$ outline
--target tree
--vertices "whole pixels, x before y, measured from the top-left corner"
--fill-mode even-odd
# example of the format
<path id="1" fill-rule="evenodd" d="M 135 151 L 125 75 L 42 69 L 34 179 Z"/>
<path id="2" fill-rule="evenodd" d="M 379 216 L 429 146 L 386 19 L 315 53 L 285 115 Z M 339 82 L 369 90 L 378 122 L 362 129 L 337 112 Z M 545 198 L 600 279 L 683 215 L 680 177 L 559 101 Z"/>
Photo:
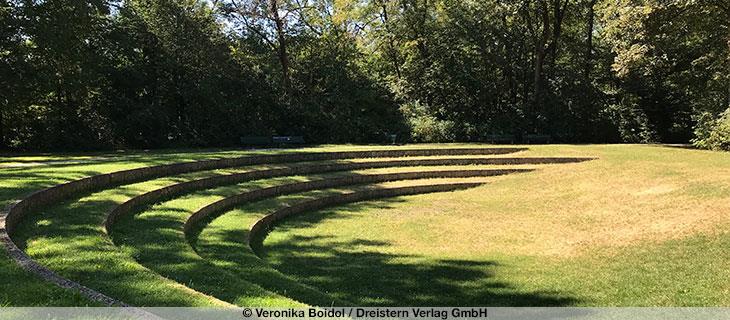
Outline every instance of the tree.
<path id="1" fill-rule="evenodd" d="M 298 11 L 305 10 L 307 7 L 294 2 L 289 2 L 282 0 L 231 0 L 222 2 L 225 12 L 242 24 L 244 30 L 256 35 L 267 44 L 275 51 L 281 68 L 282 86 L 287 92 L 290 88 L 291 84 L 291 73 L 290 56 L 288 50 L 289 25 L 293 14 Z"/>
<path id="2" fill-rule="evenodd" d="M 593 68 L 593 37 L 594 29 L 595 7 L 597 0 L 589 0 L 585 2 L 587 6 L 586 15 L 586 44 L 584 78 L 589 81 L 591 72 Z"/>
<path id="3" fill-rule="evenodd" d="M 726 108 L 726 88 L 729 81 L 727 70 L 727 53 L 728 18 L 727 12 L 702 2 L 688 2 L 636 1 L 636 6 L 629 0 L 620 2 L 607 2 L 602 5 L 601 13 L 607 39 L 616 55 L 613 68 L 623 94 L 638 97 L 638 105 L 646 115 L 651 129 L 661 141 L 681 142 L 690 139 L 693 123 L 692 115 L 707 111 L 718 114 Z"/>
<path id="4" fill-rule="evenodd" d="M 526 0 L 522 12 L 532 39 L 534 51 L 532 59 L 534 64 L 533 75 L 533 102 L 531 109 L 528 113 L 533 117 L 544 108 L 545 100 L 545 66 L 548 59 L 552 64 L 556 60 L 557 50 L 563 26 L 563 20 L 570 0 L 538 0 L 534 3 Z M 532 123 L 533 130 L 536 130 L 537 123 Z"/>
<path id="5" fill-rule="evenodd" d="M 101 148 L 235 145 L 241 135 L 296 134 L 314 142 L 374 142 L 395 131 L 418 141 L 482 141 L 492 134 L 550 134 L 556 142 L 686 142 L 705 133 L 730 104 L 730 18 L 726 1 L 592 0 L 193 0 L 0 0 L 0 148 L 83 149 Z"/>

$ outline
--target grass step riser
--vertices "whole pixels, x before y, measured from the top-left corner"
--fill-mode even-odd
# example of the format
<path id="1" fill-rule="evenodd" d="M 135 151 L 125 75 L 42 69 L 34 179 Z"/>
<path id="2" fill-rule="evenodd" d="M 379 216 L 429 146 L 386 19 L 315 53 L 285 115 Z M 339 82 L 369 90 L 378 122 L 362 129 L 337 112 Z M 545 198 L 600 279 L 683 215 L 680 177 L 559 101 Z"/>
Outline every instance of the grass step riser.
<path id="1" fill-rule="evenodd" d="M 201 229 L 200 222 L 212 219 L 228 210 L 248 202 L 289 194 L 328 188 L 395 181 L 436 178 L 463 178 L 493 176 L 534 171 L 530 169 L 507 169 L 501 170 L 485 169 L 483 170 L 452 170 L 409 172 L 382 174 L 373 174 L 353 175 L 344 177 L 285 184 L 249 191 L 214 202 L 200 209 L 191 215 L 186 221 L 183 228 L 188 240 L 192 241 Z"/>
<path id="2" fill-rule="evenodd" d="M 428 193 L 453 191 L 467 189 L 483 185 L 486 183 L 451 183 L 443 184 L 425 185 L 367 190 L 324 197 L 301 202 L 278 210 L 256 221 L 251 227 L 248 236 L 248 243 L 251 250 L 258 255 L 263 244 L 265 238 L 278 222 L 288 217 L 337 205 L 375 199 Z"/>
<path id="3" fill-rule="evenodd" d="M 313 165 L 296 166 L 284 168 L 260 170 L 216 176 L 184 182 L 151 191 L 135 197 L 116 207 L 110 212 L 105 222 L 105 230 L 110 233 L 115 222 L 122 215 L 127 214 L 136 208 L 155 203 L 160 201 L 187 193 L 208 188 L 254 180 L 277 177 L 341 171 L 395 167 L 441 165 L 457 165 L 480 164 L 490 159 L 434 159 L 412 160 L 383 161 Z"/>
<path id="4" fill-rule="evenodd" d="M 97 175 L 61 184 L 35 192 L 8 208 L 4 213 L 4 219 L 0 220 L 5 225 L 0 225 L 7 233 L 12 234 L 15 226 L 21 221 L 24 214 L 32 210 L 66 199 L 72 195 L 103 189 L 112 186 L 142 181 L 154 178 L 192 172 L 262 164 L 315 161 L 366 158 L 425 156 L 474 155 L 493 155 L 513 153 L 527 150 L 527 148 L 456 148 L 454 149 L 429 149 L 395 150 L 354 151 L 336 152 L 301 153 L 277 155 L 265 155 L 197 161 L 145 167 Z"/>
<path id="5" fill-rule="evenodd" d="M 108 305 L 125 305 L 122 302 L 60 276 L 33 260 L 22 251 L 13 240 L 11 236 L 15 228 L 30 211 L 77 195 L 114 186 L 143 181 L 147 179 L 191 172 L 260 164 L 346 159 L 351 158 L 401 157 L 408 156 L 465 155 L 484 155 L 505 154 L 528 150 L 524 148 L 456 148 L 454 149 L 424 149 L 329 152 L 252 156 L 199 161 L 162 165 L 126 170 L 93 176 L 58 185 L 38 191 L 9 206 L 0 215 L 0 241 L 12 259 L 21 267 L 62 288 L 77 290 L 92 300 Z"/>
<path id="6" fill-rule="evenodd" d="M 56 285 L 61 288 L 77 291 L 91 300 L 107 306 L 114 306 L 129 307 L 126 303 L 108 296 L 102 293 L 60 276 L 32 259 L 15 245 L 10 238 L 5 235 L 0 235 L 0 241 L 6 249 L 9 255 L 21 268 L 39 276 L 39 277 Z"/>
<path id="7" fill-rule="evenodd" d="M 258 189 L 248 192 L 250 196 L 245 198 L 251 200 L 255 198 L 272 197 L 279 195 L 286 192 L 297 192 L 330 187 L 335 187 L 340 185 L 361 184 L 399 180 L 421 179 L 432 178 L 455 178 L 482 177 L 533 171 L 528 169 L 507 169 L 503 170 L 487 169 L 481 170 L 449 170 L 393 173 L 387 174 L 353 175 L 337 178 L 295 183 L 266 188 Z M 216 293 L 215 289 L 193 286 L 191 288 L 216 297 L 225 301 L 232 302 L 231 297 L 226 295 L 225 291 Z M 279 293 L 286 293 L 290 291 L 293 295 L 296 290 L 287 290 L 293 288 L 287 287 L 279 287 L 275 285 L 269 284 L 269 286 L 262 286 L 268 290 Z M 175 274 L 167 274 L 164 268 L 156 271 L 164 276 L 179 282 L 183 282 L 193 277 L 191 276 L 181 278 Z M 321 305 L 328 305 L 332 301 L 330 297 L 326 299 L 314 300 L 307 302 Z M 185 265 L 190 265 L 193 263 L 186 260 Z M 207 259 L 203 259 L 203 263 L 207 263 Z M 145 266 L 144 261 L 138 261 Z M 236 198 L 241 201 L 241 196 Z M 183 263 L 182 260 L 175 263 Z M 153 266 L 147 266 L 154 270 Z M 219 283 L 227 283 L 225 280 Z M 216 274 L 221 276 L 222 272 Z M 147 230 L 153 233 L 154 230 Z M 298 297 L 297 293 L 293 296 Z M 324 300 L 326 303 L 322 304 Z"/>
<path id="8" fill-rule="evenodd" d="M 119 216 L 130 212 L 135 208 L 154 203 L 169 198 L 202 189 L 254 180 L 284 176 L 354 170 L 396 167 L 429 166 L 464 165 L 508 165 L 531 164 L 568 163 L 592 160 L 592 158 L 544 158 L 481 158 L 447 159 L 398 160 L 316 165 L 298 166 L 276 169 L 261 170 L 210 177 L 181 183 L 158 189 L 135 197 L 113 209 L 108 216 L 105 222 L 105 230 L 109 233 Z"/>

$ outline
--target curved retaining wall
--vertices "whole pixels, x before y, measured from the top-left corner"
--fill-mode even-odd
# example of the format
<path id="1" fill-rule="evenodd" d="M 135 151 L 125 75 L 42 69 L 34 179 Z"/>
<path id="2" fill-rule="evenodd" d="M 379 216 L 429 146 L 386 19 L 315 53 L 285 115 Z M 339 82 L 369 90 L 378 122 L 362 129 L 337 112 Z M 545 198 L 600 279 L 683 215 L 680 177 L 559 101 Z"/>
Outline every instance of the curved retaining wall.
<path id="1" fill-rule="evenodd" d="M 21 267 L 62 288 L 77 290 L 90 299 L 108 305 L 116 305 L 127 306 L 124 303 L 73 281 L 61 277 L 32 259 L 19 249 L 12 239 L 11 235 L 24 216 L 33 210 L 62 200 L 77 194 L 98 190 L 112 186 L 137 182 L 153 178 L 190 172 L 260 164 L 363 158 L 454 155 L 484 155 L 507 154 L 527 150 L 527 148 L 454 148 L 448 149 L 379 150 L 282 154 L 278 155 L 262 155 L 178 163 L 139 168 L 97 175 L 61 184 L 38 191 L 7 207 L 0 215 L 0 241 L 12 259 Z"/>
<path id="2" fill-rule="evenodd" d="M 273 228 L 276 223 L 288 217 L 310 211 L 318 210 L 324 208 L 349 203 L 375 199 L 428 193 L 461 190 L 483 185 L 486 183 L 449 183 L 447 184 L 439 184 L 425 185 L 391 188 L 383 188 L 354 192 L 346 193 L 309 200 L 297 203 L 277 210 L 272 213 L 265 216 L 253 224 L 248 235 L 248 243 L 253 252 L 259 255 L 263 242 L 266 236 Z"/>
<path id="3" fill-rule="evenodd" d="M 158 189 L 137 196 L 113 208 L 107 216 L 104 224 L 106 232 L 110 233 L 115 222 L 122 215 L 127 214 L 137 207 L 158 202 L 164 199 L 203 189 L 254 180 L 284 176 L 366 169 L 394 167 L 465 165 L 508 165 L 531 164 L 570 163 L 592 160 L 592 158 L 538 157 L 531 158 L 462 158 L 374 161 L 364 162 L 304 165 L 285 168 L 260 170 L 216 176 L 183 182 Z"/>
<path id="4" fill-rule="evenodd" d="M 341 152 L 298 153 L 274 155 L 262 155 L 178 163 L 132 169 L 97 175 L 57 185 L 31 194 L 8 208 L 0 225 L 8 234 L 12 234 L 14 229 L 26 213 L 33 209 L 57 202 L 74 194 L 96 190 L 115 185 L 119 185 L 142 181 L 153 178 L 198 171 L 210 170 L 250 165 L 278 163 L 364 158 L 424 156 L 470 155 L 491 155 L 512 153 L 527 150 L 526 148 L 456 148 L 452 149 L 428 149 L 394 150 L 353 151 Z"/>
<path id="5" fill-rule="evenodd" d="M 373 174 L 351 175 L 343 177 L 285 184 L 252 190 L 219 200 L 203 207 L 188 217 L 183 228 L 186 236 L 189 240 L 196 236 L 195 227 L 200 221 L 209 219 L 219 214 L 245 203 L 283 195 L 327 188 L 364 184 L 379 183 L 391 181 L 436 178 L 459 178 L 493 176 L 534 171 L 530 169 L 506 169 L 500 170 L 488 169 L 480 170 L 449 170 L 393 173 L 383 174 Z"/>

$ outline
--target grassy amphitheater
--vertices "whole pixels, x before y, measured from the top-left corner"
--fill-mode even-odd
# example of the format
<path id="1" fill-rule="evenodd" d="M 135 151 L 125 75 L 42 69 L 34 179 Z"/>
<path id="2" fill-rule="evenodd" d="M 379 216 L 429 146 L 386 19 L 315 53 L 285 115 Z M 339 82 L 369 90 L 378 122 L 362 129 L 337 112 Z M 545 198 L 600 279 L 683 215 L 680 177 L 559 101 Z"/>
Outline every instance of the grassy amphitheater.
<path id="1" fill-rule="evenodd" d="M 455 144 L 451 145 L 369 146 L 330 146 L 285 150 L 233 151 L 172 151 L 69 155 L 4 156 L 0 161 L 0 200 L 3 207 L 0 235 L 4 249 L 0 257 L 0 306 L 278 306 L 730 306 L 730 154 L 668 147 L 637 145 L 590 145 L 500 146 Z"/>

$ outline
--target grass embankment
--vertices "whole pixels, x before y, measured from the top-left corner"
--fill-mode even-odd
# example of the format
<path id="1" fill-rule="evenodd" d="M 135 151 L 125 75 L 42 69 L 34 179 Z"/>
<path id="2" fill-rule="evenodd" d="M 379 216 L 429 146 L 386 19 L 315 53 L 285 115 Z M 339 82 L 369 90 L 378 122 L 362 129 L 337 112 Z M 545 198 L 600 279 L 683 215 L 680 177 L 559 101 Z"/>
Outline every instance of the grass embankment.
<path id="1" fill-rule="evenodd" d="M 164 152 L 121 154 L 117 153 L 58 157 L 49 155 L 29 156 L 7 156 L 0 161 L 0 205 L 4 208 L 15 200 L 19 199 L 32 192 L 43 188 L 93 175 L 147 166 L 184 161 L 239 155 L 243 152 L 207 152 L 193 153 L 172 151 Z M 4 250 L 0 250 L 0 285 L 0 306 L 74 306 L 94 304 L 72 291 L 61 289 L 21 269 L 9 258 Z M 34 229 L 35 224 L 43 225 L 51 221 L 35 215 L 30 217 L 29 222 L 21 224 L 21 228 L 15 238 L 21 240 L 28 234 L 43 231 Z M 47 215 L 57 212 L 51 208 L 41 210 Z M 74 257 L 71 255 L 66 255 L 66 259 Z"/>
<path id="2" fill-rule="evenodd" d="M 0 207 L 4 208 L 14 201 L 19 199 L 34 191 L 62 183 L 98 174 L 160 164 L 263 153 L 271 153 L 271 151 L 258 152 L 240 151 L 211 151 L 191 150 L 179 151 L 146 152 L 102 153 L 71 155 L 4 155 L 0 161 Z M 4 250 L 0 250 L 0 290 L 0 306 L 80 306 L 94 304 L 72 291 L 61 289 L 18 267 L 8 256 Z M 29 216 L 28 223 L 20 224 L 23 230 L 19 230 L 16 239 L 30 238 L 33 234 L 51 239 L 57 236 L 52 234 L 44 235 L 38 233 L 44 230 L 35 229 L 36 224 L 49 223 L 43 216 Z M 63 219 L 53 207 L 42 210 L 46 216 L 52 216 L 58 219 Z M 98 233 L 100 227 L 90 220 L 88 227 Z M 84 216 L 85 212 L 73 211 L 74 216 Z M 73 258 L 72 252 L 64 258 Z M 70 199 L 67 204 L 73 203 L 76 199 Z M 322 147 L 313 150 L 321 151 Z"/>
<path id="3" fill-rule="evenodd" d="M 210 297 L 197 294 L 180 285 L 161 277 L 138 265 L 129 254 L 118 250 L 104 234 L 101 228 L 101 221 L 111 207 L 143 192 L 196 177 L 201 177 L 233 171 L 219 170 L 163 178 L 101 191 L 40 210 L 21 224 L 15 237 L 31 256 L 63 275 L 133 304 L 158 306 L 171 305 L 219 305 L 223 303 Z M 276 153 L 281 151 L 173 152 L 146 152 L 122 154 L 116 153 L 58 157 L 51 155 L 12 157 L 3 158 L 0 173 L 2 177 L 2 205 L 6 205 L 30 192 L 56 184 L 97 174 L 153 165 L 177 162 L 265 153 Z M 0 304 L 8 306 L 51 305 L 88 305 L 88 301 L 73 292 L 59 289 L 20 269 L 2 252 L 0 259 L 0 273 L 4 279 L 13 279 L 4 282 Z M 337 146 L 292 150 L 287 150 L 296 152 L 311 151 L 342 151 L 382 148 L 377 146 L 369 147 Z M 261 301 L 255 299 L 247 302 L 257 304 Z M 424 146 L 410 146 L 406 148 L 418 148 Z M 257 292 L 256 297 L 264 295 Z"/>
<path id="4" fill-rule="evenodd" d="M 726 265 L 730 257 L 730 154 L 649 146 L 534 146 L 529 156 L 598 156 L 601 160 L 585 163 L 548 166 L 534 173 L 508 176 L 482 187 L 453 193 L 439 193 L 360 203 L 304 215 L 290 220 L 276 229 L 265 242 L 265 259 L 283 273 L 303 284 L 329 293 L 334 297 L 360 305 L 467 305 L 724 306 L 730 304 L 730 272 Z M 265 206 L 255 205 L 238 209 L 212 222 L 200 236 L 199 251 L 234 266 L 243 260 L 245 227 L 254 217 L 278 205 L 276 200 Z"/>
<path id="5" fill-rule="evenodd" d="M 346 303 L 312 288 L 304 286 L 281 274 L 257 258 L 246 248 L 242 252 L 247 258 L 237 264 L 221 263 L 217 259 L 200 258 L 186 240 L 183 231 L 185 220 L 196 210 L 210 203 L 235 194 L 260 188 L 298 182 L 340 177 L 356 174 L 368 174 L 401 172 L 496 168 L 496 166 L 460 166 L 458 167 L 411 167 L 372 169 L 267 179 L 206 190 L 158 204 L 133 217 L 129 216 L 119 222 L 115 232 L 116 242 L 130 249 L 138 262 L 169 278 L 186 283 L 190 287 L 230 302 L 245 305 L 247 301 L 241 301 L 239 295 L 243 292 L 234 289 L 232 284 L 241 279 L 258 285 L 269 290 L 305 303 L 322 306 Z M 373 186 L 399 186 L 464 181 L 485 181 L 491 178 L 472 178 L 468 179 L 427 179 L 377 184 Z M 361 189 L 367 187 L 354 185 L 337 189 L 321 190 L 289 197 L 288 200 Z M 240 221 L 240 226 L 249 226 L 248 221 Z M 271 301 L 271 303 L 281 305 L 282 301 Z"/>
<path id="6" fill-rule="evenodd" d="M 121 250 L 104 234 L 100 223 L 110 208 L 137 194 L 181 181 L 242 169 L 210 171 L 157 179 L 85 195 L 43 210 L 22 224 L 15 239 L 21 239 L 30 255 L 65 276 L 132 304 L 155 306 L 175 305 L 186 306 L 223 305 L 223 300 L 242 305 L 295 305 L 300 301 L 317 304 L 329 300 L 339 304 L 376 305 L 730 305 L 730 273 L 725 266 L 730 259 L 730 154 L 648 146 L 533 146 L 525 156 L 599 156 L 600 160 L 577 164 L 541 165 L 538 172 L 489 178 L 490 185 L 463 191 L 404 197 L 359 203 L 312 213 L 288 220 L 265 240 L 264 262 L 256 258 L 245 243 L 247 228 L 257 218 L 286 203 L 342 191 L 350 188 L 327 190 L 288 195 L 244 205 L 212 221 L 200 234 L 194 252 L 182 237 L 182 222 L 193 210 L 222 197 L 255 187 L 332 175 L 270 179 L 202 191 L 153 206 L 139 216 L 123 218 L 115 236 Z M 0 168 L 3 203 L 37 189 L 84 176 L 154 164 L 244 154 L 240 152 L 131 154 L 113 159 L 97 155 L 78 163 L 35 164 L 40 159 L 21 159 L 33 163 L 34 167 Z M 0 258 L 0 276 L 12 280 L 1 283 L 0 303 L 7 305 L 85 305 L 89 302 L 73 293 L 56 288 L 15 267 L 3 252 Z M 335 151 L 353 147 L 328 147 L 320 150 Z M 11 158 L 0 162 L 20 164 Z M 198 294 L 186 286 L 212 295 Z"/>

